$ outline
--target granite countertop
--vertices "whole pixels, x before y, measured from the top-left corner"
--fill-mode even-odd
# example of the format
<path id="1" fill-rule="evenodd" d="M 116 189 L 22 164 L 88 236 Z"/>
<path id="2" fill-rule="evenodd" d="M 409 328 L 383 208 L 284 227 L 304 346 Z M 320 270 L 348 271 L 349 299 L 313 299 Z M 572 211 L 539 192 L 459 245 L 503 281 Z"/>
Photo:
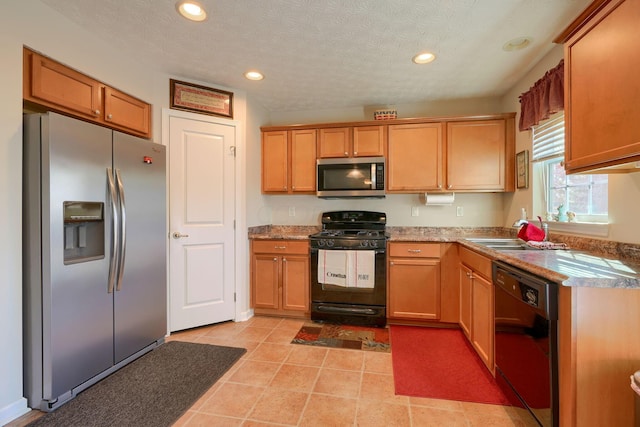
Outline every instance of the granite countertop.
<path id="1" fill-rule="evenodd" d="M 640 289 L 640 246 L 616 242 L 591 239 L 551 233 L 550 241 L 567 244 L 568 250 L 497 250 L 466 240 L 470 238 L 489 237 L 515 237 L 516 233 L 515 229 L 496 227 L 387 227 L 390 241 L 431 242 L 448 242 L 457 243 L 494 259 L 502 261 L 565 286 L 578 287 L 623 288 Z M 307 239 L 309 235 L 319 231 L 321 227 L 309 226 L 263 226 L 250 228 L 248 238 L 253 239 Z"/>

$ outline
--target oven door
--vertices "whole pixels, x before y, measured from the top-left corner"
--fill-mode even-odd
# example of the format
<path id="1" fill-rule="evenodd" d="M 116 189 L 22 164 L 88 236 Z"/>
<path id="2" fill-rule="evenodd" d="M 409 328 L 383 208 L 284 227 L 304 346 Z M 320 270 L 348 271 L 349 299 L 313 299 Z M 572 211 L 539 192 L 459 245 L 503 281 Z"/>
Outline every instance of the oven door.
<path id="1" fill-rule="evenodd" d="M 526 407 L 541 426 L 558 426 L 557 367 L 557 318 L 534 304 L 538 297 L 543 298 L 548 294 L 550 284 L 530 282 L 498 269 L 498 280 L 494 271 L 495 295 L 495 349 L 496 379 L 507 395 L 513 395 L 514 391 L 521 402 L 513 401 L 514 405 Z"/>

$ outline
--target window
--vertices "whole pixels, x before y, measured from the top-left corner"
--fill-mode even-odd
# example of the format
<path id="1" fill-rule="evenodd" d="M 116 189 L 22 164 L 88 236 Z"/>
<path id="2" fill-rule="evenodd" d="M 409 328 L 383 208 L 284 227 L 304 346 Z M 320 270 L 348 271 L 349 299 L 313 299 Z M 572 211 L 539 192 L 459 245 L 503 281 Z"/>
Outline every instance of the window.
<path id="1" fill-rule="evenodd" d="M 565 211 L 574 213 L 576 222 L 607 222 L 608 216 L 608 174 L 577 174 L 567 175 L 563 167 L 564 149 L 564 114 L 559 114 L 539 125 L 533 127 L 533 161 L 542 164 L 538 168 L 542 176 L 543 189 L 541 189 L 543 202 L 546 207 L 547 216 L 552 215 L 552 220 L 557 220 L 558 209 L 561 205 Z"/>

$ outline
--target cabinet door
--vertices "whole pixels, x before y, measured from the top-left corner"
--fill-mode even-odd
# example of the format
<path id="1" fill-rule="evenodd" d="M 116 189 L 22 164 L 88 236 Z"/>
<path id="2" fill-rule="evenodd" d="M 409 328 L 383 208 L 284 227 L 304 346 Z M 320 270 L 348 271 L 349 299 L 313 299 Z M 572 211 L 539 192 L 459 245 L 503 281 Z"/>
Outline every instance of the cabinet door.
<path id="1" fill-rule="evenodd" d="M 344 128 L 326 128 L 320 129 L 319 135 L 318 152 L 318 158 L 336 158 L 349 157 L 351 154 L 351 137 L 352 127 L 346 127 Z"/>
<path id="2" fill-rule="evenodd" d="M 309 256 L 285 255 L 282 260 L 282 309 L 309 312 Z"/>
<path id="3" fill-rule="evenodd" d="M 389 265 L 389 298 L 388 317 L 402 319 L 437 320 L 440 316 L 440 261 L 436 259 L 403 259 L 391 258 Z"/>
<path id="4" fill-rule="evenodd" d="M 472 296 L 472 344 L 485 364 L 492 373 L 494 370 L 494 321 L 493 284 L 481 276 L 474 274 Z"/>
<path id="5" fill-rule="evenodd" d="M 447 190 L 488 191 L 505 191 L 506 168 L 505 121 L 501 120 L 485 121 L 447 122 Z"/>
<path id="6" fill-rule="evenodd" d="M 288 174 L 288 131 L 273 131 L 271 132 L 263 132 L 262 137 L 262 193 L 274 192 L 279 193 L 287 192 L 288 188 L 288 184 L 287 180 Z"/>
<path id="7" fill-rule="evenodd" d="M 392 125 L 388 126 L 388 156 L 387 167 L 388 171 L 387 192 L 419 192 L 442 189 L 443 172 L 442 167 L 442 150 L 443 144 L 441 123 L 424 123 L 426 124 Z"/>
<path id="8" fill-rule="evenodd" d="M 355 157 L 361 157 L 384 156 L 386 149 L 385 126 L 362 126 L 353 128 L 353 151 L 352 155 Z"/>
<path id="9" fill-rule="evenodd" d="M 460 314 L 459 323 L 461 328 L 469 340 L 471 340 L 472 312 L 472 270 L 460 263 L 460 276 L 459 280 L 460 286 Z"/>
<path id="10" fill-rule="evenodd" d="M 291 192 L 316 192 L 316 130 L 313 129 L 309 130 L 291 130 Z"/>
<path id="11" fill-rule="evenodd" d="M 280 267 L 280 257 L 268 254 L 254 254 L 252 257 L 252 275 L 251 279 L 252 289 L 252 307 L 257 308 L 280 309 L 279 287 Z"/>
<path id="12" fill-rule="evenodd" d="M 96 120 L 102 116 L 101 84 L 97 81 L 90 78 L 74 70 L 38 54 L 25 49 L 24 54 L 25 76 L 23 95 L 25 100 L 51 107 L 56 110 L 89 119 Z"/>
<path id="13" fill-rule="evenodd" d="M 142 101 L 124 93 L 109 87 L 104 87 L 104 101 L 105 105 L 104 112 L 104 121 L 112 125 L 112 127 L 120 129 L 127 132 L 135 133 L 144 137 L 150 137 L 150 128 L 151 106 Z"/>
<path id="14" fill-rule="evenodd" d="M 565 169 L 569 172 L 585 171 L 600 167 L 640 160 L 640 107 L 640 82 L 637 75 L 640 65 L 640 25 L 640 2 L 615 0 L 610 2 L 599 12 L 565 44 Z M 631 167 L 634 172 L 639 169 Z"/>

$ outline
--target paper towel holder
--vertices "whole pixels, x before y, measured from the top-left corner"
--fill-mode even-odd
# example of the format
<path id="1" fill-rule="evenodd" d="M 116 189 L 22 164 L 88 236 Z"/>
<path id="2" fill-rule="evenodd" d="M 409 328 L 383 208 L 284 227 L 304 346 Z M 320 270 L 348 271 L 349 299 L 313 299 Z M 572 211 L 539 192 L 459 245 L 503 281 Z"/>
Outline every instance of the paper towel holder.
<path id="1" fill-rule="evenodd" d="M 453 205 L 455 198 L 455 193 L 451 192 L 444 193 L 419 193 L 419 199 L 421 203 L 427 206 L 432 205 Z"/>

